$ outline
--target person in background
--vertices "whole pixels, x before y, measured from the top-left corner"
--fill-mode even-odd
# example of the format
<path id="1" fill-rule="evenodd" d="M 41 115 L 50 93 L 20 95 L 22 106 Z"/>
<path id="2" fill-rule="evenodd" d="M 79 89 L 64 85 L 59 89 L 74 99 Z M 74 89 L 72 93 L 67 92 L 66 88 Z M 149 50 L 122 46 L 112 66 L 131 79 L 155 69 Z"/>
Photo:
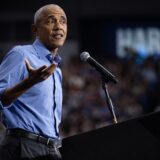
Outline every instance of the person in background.
<path id="1" fill-rule="evenodd" d="M 57 160 L 62 159 L 58 148 L 59 148 L 61 144 L 59 133 L 59 125 L 61 121 L 62 101 L 62 75 L 60 67 L 59 67 L 61 59 L 58 52 L 59 47 L 62 47 L 67 37 L 67 18 L 63 9 L 59 6 L 55 4 L 49 4 L 42 7 L 36 11 L 32 28 L 36 38 L 32 45 L 28 45 L 16 46 L 7 53 L 0 66 L 0 109 L 2 112 L 2 121 L 6 128 L 6 135 L 0 146 L 0 160 L 13 160 L 23 159 L 28 160 L 32 159 L 36 160 L 43 159 L 43 160 L 48 159 Z"/>

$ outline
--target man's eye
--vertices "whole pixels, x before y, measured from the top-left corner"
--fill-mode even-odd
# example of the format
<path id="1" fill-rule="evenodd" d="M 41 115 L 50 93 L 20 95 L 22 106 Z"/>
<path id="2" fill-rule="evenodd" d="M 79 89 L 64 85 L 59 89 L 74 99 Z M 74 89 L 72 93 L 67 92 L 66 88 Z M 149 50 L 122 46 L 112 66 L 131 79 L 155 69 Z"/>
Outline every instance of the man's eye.
<path id="1" fill-rule="evenodd" d="M 53 24 L 57 22 L 57 23 L 66 24 L 67 24 L 67 20 L 65 19 L 63 19 L 57 20 L 53 18 L 49 18 L 47 22 L 49 24 Z"/>
<path id="2" fill-rule="evenodd" d="M 60 23 L 63 24 L 67 24 L 67 20 L 65 19 L 60 19 Z"/>
<path id="3" fill-rule="evenodd" d="M 56 21 L 53 19 L 48 19 L 48 23 L 54 23 Z"/>
<path id="4" fill-rule="evenodd" d="M 65 24 L 68 22 L 65 20 L 61 20 L 62 23 Z"/>

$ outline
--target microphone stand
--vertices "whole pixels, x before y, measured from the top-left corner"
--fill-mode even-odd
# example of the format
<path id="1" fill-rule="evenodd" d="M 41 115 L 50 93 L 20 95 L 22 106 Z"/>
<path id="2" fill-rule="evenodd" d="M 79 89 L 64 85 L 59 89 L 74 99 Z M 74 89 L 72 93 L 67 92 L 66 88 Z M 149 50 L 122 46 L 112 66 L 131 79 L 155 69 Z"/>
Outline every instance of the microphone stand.
<path id="1" fill-rule="evenodd" d="M 109 110 L 111 113 L 113 119 L 113 123 L 115 124 L 118 123 L 115 113 L 114 109 L 113 104 L 108 91 L 108 85 L 107 84 L 109 81 L 110 80 L 106 81 L 106 77 L 105 79 L 102 75 L 102 89 L 104 90 L 106 98 L 106 101 L 109 108 Z"/>

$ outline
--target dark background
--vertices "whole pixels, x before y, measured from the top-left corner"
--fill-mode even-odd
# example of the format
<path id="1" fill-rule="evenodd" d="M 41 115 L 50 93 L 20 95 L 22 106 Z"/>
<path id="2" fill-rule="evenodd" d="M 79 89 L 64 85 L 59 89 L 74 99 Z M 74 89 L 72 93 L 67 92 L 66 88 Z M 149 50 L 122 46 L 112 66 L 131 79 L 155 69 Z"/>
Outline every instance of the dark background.
<path id="1" fill-rule="evenodd" d="M 18 42 L 24 43 L 32 40 L 31 25 L 33 21 L 34 12 L 43 5 L 51 3 L 56 3 L 60 5 L 65 10 L 68 17 L 68 23 L 69 29 L 68 36 L 68 40 L 73 40 L 77 42 L 79 50 L 76 52 L 80 52 L 84 50 L 88 50 L 94 54 L 98 54 L 114 50 L 104 50 L 103 39 L 102 34 L 104 25 L 111 24 L 109 23 L 115 20 L 115 22 L 124 20 L 128 21 L 139 19 L 139 21 L 156 19 L 154 20 L 159 21 L 160 11 L 159 9 L 160 3 L 158 0 L 121 0 L 83 0 L 79 1 L 71 0 L 63 1 L 65 0 L 42 0 L 24 1 L 18 0 L 12 1 L 7 0 L 1 1 L 0 10 L 0 44 L 1 53 L 5 52 L 14 43 Z M 112 39 L 107 41 L 108 46 L 112 45 L 114 47 Z M 109 39 L 113 37 L 114 36 L 109 35 Z"/>

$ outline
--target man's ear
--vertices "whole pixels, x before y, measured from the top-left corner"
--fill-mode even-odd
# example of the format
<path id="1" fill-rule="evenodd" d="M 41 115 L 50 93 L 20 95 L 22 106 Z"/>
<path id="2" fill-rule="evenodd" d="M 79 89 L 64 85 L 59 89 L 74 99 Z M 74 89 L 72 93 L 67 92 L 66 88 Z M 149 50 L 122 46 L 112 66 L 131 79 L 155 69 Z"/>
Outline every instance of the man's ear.
<path id="1" fill-rule="evenodd" d="M 32 24 L 31 29 L 34 36 L 37 36 L 37 26 L 34 24 Z"/>

